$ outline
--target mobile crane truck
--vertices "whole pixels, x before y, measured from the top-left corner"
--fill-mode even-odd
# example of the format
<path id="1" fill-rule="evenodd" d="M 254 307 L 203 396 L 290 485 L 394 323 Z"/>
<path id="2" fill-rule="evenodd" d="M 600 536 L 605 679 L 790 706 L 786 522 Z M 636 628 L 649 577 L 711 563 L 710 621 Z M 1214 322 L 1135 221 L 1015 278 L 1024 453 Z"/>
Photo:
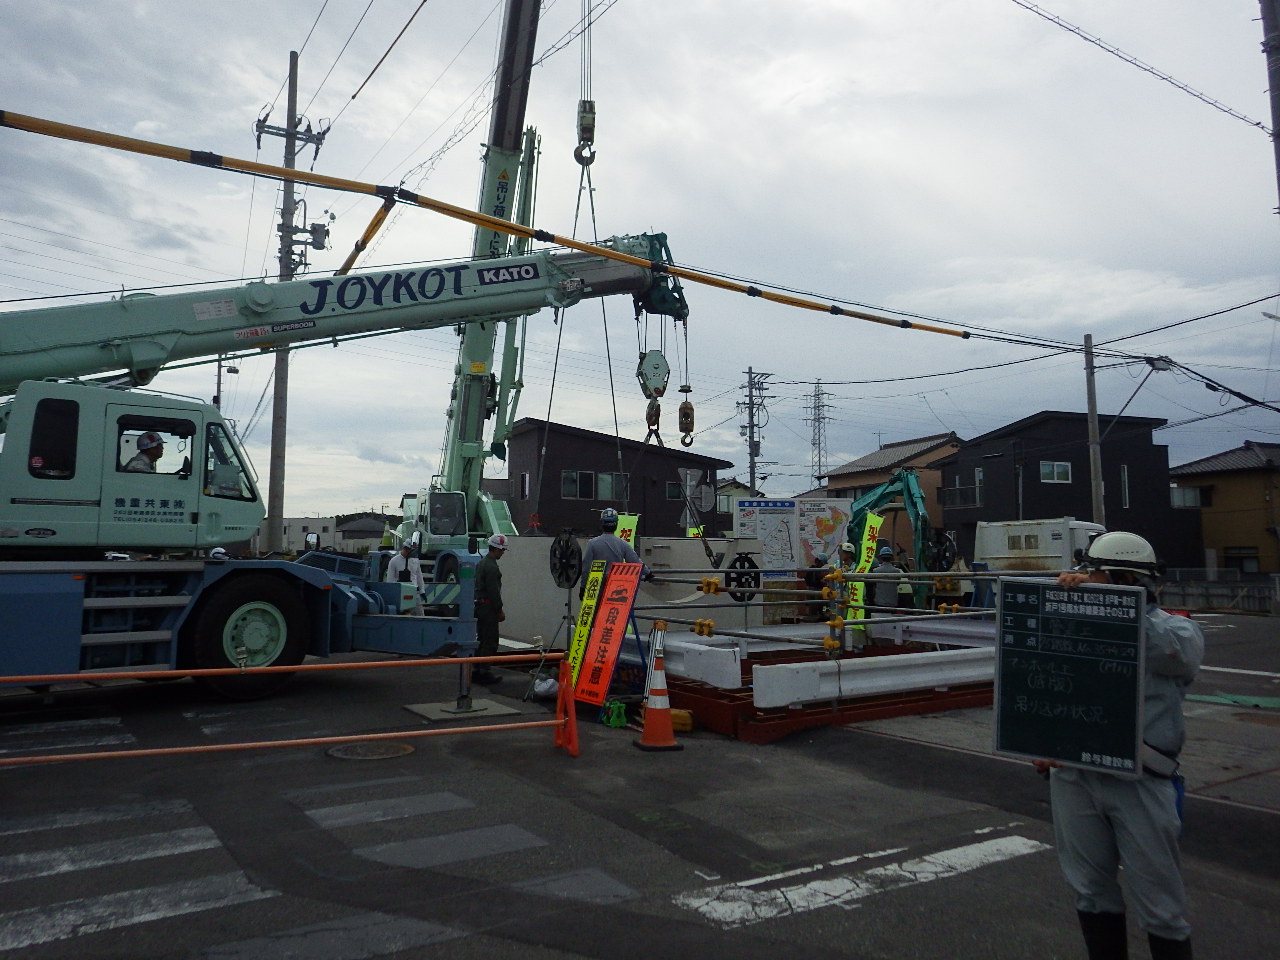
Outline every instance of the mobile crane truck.
<path id="1" fill-rule="evenodd" d="M 669 275 L 591 254 L 540 251 L 521 255 L 382 271 L 164 295 L 130 294 L 108 302 L 0 313 L 0 397 L 0 495 L 0 685 L 5 677 L 297 665 L 308 655 L 321 657 L 359 650 L 424 656 L 475 643 L 471 596 L 474 549 L 453 551 L 455 583 L 432 583 L 422 599 L 428 606 L 457 610 L 454 616 L 400 617 L 418 598 L 403 596 L 403 585 L 380 583 L 378 562 L 313 551 L 296 561 L 212 559 L 205 552 L 250 538 L 265 514 L 250 464 L 218 409 L 208 404 L 127 389 L 148 384 L 163 367 L 176 361 L 302 346 L 356 334 L 492 323 L 609 294 L 630 293 L 650 310 L 662 303 L 687 316 L 682 297 L 671 297 Z M 287 673 L 204 678 L 205 685 L 226 697 L 249 698 L 271 693 Z M 647 259 L 666 246 L 665 237 L 644 235 L 609 240 L 601 245 Z M 152 554 L 156 560 L 108 560 L 108 551 Z M 164 453 L 139 473 L 137 456 L 158 449 Z M 77 379 L 112 373 L 97 383 Z"/>

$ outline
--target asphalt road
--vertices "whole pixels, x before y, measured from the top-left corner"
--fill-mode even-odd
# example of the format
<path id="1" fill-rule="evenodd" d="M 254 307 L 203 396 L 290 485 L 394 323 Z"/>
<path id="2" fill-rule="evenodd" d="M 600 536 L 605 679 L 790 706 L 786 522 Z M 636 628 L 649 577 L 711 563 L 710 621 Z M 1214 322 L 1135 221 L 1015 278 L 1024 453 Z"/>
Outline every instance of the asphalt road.
<path id="1" fill-rule="evenodd" d="M 0 768 L 0 958 L 185 958 L 341 960 L 360 958 L 598 958 L 612 960 L 683 958 L 1074 958 L 1083 956 L 1071 902 L 1052 855 L 1046 784 L 1023 763 L 989 756 L 990 711 L 971 710 L 808 732 L 763 747 L 703 732 L 680 734 L 680 752 L 645 753 L 634 748 L 635 732 L 604 727 L 583 712 L 581 757 L 568 758 L 545 729 L 394 740 L 405 752 L 379 759 L 339 759 L 318 746 Z M 1209 666 L 1189 700 L 1188 799 L 1184 849 L 1198 956 L 1249 960 L 1280 957 L 1280 747 L 1275 746 L 1280 652 L 1274 618 L 1208 618 Z M 241 704 L 208 699 L 186 681 L 59 692 L 49 704 L 30 694 L 0 694 L 0 757 L 411 731 L 501 720 L 428 721 L 405 705 L 452 704 L 456 681 L 449 670 L 412 668 L 307 675 L 272 700 Z M 512 668 L 500 687 L 476 693 L 529 719 L 546 719 L 548 705 L 522 700 L 528 678 Z M 1135 929 L 1132 953 L 1146 955 Z"/>

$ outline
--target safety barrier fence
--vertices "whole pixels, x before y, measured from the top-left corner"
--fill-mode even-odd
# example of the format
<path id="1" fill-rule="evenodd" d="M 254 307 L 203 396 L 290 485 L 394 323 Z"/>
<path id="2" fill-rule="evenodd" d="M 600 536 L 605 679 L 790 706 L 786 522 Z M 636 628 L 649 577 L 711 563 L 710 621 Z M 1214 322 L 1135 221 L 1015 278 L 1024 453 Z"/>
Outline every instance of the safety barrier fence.
<path id="1" fill-rule="evenodd" d="M 538 655 L 506 655 L 487 657 L 432 658 L 415 660 L 304 664 L 293 666 L 242 668 L 214 668 L 168 671 L 113 672 L 105 675 L 112 679 L 146 679 L 286 673 L 427 666 L 455 666 L 499 663 L 561 661 L 555 719 L 395 732 L 264 741 L 4 758 L 0 758 L 0 767 L 7 767 L 84 760 L 117 759 L 224 752 L 242 750 L 326 745 L 542 728 L 554 728 L 554 747 L 563 747 L 570 756 L 578 756 L 580 752 L 572 690 L 570 667 L 563 653 L 548 653 Z M 65 682 L 84 682 L 104 675 L 76 673 L 0 677 L 0 684 L 37 685 Z M 469 688 L 469 676 L 463 686 Z M 469 691 L 460 696 L 469 699 Z"/>

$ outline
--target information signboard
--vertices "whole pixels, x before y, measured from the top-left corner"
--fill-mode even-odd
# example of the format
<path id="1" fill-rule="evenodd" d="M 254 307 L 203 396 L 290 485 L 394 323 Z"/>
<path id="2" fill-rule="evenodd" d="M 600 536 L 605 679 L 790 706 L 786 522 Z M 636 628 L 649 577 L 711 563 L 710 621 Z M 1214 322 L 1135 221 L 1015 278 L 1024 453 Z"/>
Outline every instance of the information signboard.
<path id="1" fill-rule="evenodd" d="M 994 746 L 996 754 L 1056 760 L 1063 764 L 1132 777 L 1140 776 L 1145 614 L 1145 591 L 1140 587 L 1085 585 L 1067 591 L 1049 579 L 1001 578 L 999 591 Z"/>

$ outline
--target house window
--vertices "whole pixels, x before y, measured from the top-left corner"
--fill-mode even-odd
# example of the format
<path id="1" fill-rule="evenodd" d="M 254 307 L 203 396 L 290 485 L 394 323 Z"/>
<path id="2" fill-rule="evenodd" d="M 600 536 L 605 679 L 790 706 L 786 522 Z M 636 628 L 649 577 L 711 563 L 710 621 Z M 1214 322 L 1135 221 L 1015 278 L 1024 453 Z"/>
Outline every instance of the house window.
<path id="1" fill-rule="evenodd" d="M 1176 508 L 1189 508 L 1193 509 L 1211 506 L 1211 487 L 1182 486 L 1175 485 L 1170 487 L 1171 505 Z"/>
<path id="2" fill-rule="evenodd" d="M 1259 562 L 1258 551 L 1256 547 L 1224 547 L 1223 552 L 1223 567 L 1238 570 L 1242 573 L 1259 573 Z"/>
<path id="3" fill-rule="evenodd" d="M 519 478 L 519 499 L 524 500 L 529 499 L 530 493 L 530 475 L 526 472 L 521 472 Z"/>
<path id="4" fill-rule="evenodd" d="M 727 494 L 721 494 L 717 496 L 717 512 L 724 513 L 731 512 L 732 508 L 731 496 Z"/>
<path id="5" fill-rule="evenodd" d="M 561 499 L 596 499 L 595 473 L 588 471 L 580 471 L 567 470 L 562 471 L 561 492 Z"/>
<path id="6" fill-rule="evenodd" d="M 623 501 L 628 499 L 628 475 L 624 473 L 598 473 L 597 478 L 597 494 L 599 499 Z"/>
<path id="7" fill-rule="evenodd" d="M 1067 462 L 1040 461 L 1040 478 L 1043 483 L 1071 483 L 1071 464 Z"/>
<path id="8" fill-rule="evenodd" d="M 323 525 L 322 528 L 322 532 L 324 533 L 328 533 L 329 529 L 328 525 Z"/>
<path id="9" fill-rule="evenodd" d="M 1129 489 L 1129 477 L 1127 465 L 1122 464 L 1120 468 L 1121 488 L 1121 508 L 1126 509 L 1130 508 Z"/>
<path id="10" fill-rule="evenodd" d="M 680 501 L 684 499 L 684 486 L 679 482 L 669 481 L 666 485 L 666 499 L 670 501 Z"/>

